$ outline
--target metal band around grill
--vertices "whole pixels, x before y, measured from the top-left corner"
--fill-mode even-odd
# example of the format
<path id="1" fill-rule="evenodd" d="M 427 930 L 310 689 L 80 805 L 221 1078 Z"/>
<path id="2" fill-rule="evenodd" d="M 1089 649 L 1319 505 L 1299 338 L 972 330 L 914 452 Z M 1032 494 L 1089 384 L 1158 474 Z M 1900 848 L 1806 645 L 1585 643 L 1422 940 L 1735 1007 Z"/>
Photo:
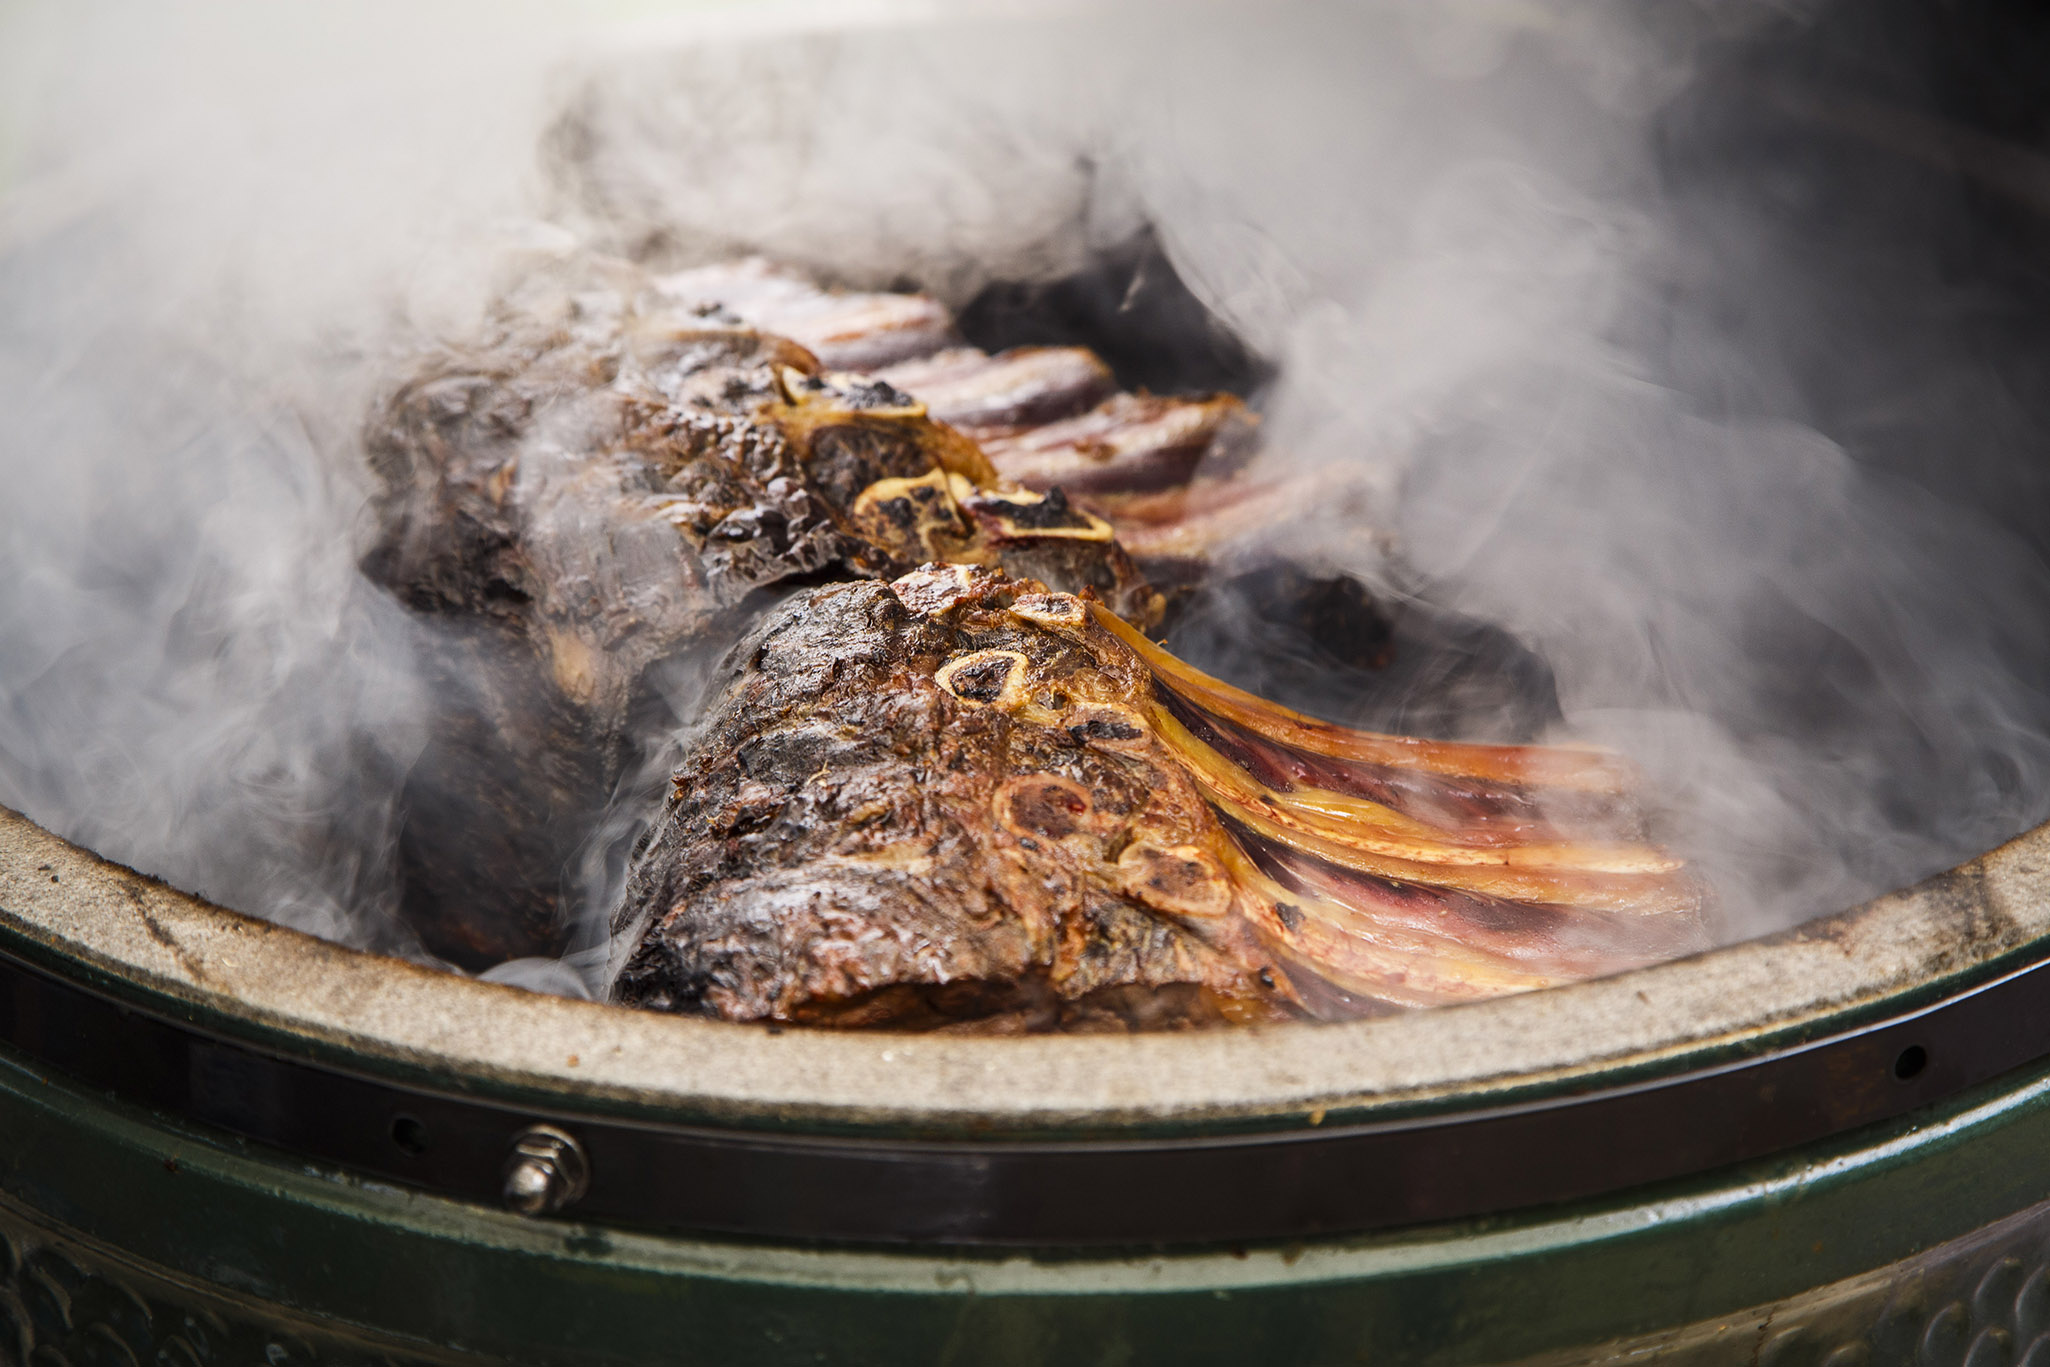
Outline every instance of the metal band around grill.
<path id="1" fill-rule="evenodd" d="M 507 1200 L 509 1170 L 532 1187 L 537 1175 L 517 1166 L 543 1150 L 581 1167 L 559 1201 L 513 1203 L 603 1225 L 762 1238 L 883 1245 L 905 1243 L 1022 1248 L 1133 1247 L 1282 1241 L 1459 1218 L 1600 1195 L 1774 1153 L 1926 1106 L 2050 1053 L 2050 964 L 2037 962 L 1913 1013 L 1741 1062 L 1655 1081 L 1464 1113 L 1252 1133 L 1055 1142 L 909 1140 L 787 1134 L 642 1123 L 608 1116 L 520 1109 L 451 1092 L 429 1092 L 242 1045 L 65 981 L 20 958 L 0 952 L 0 1045 L 21 1064 L 49 1068 L 180 1121 L 281 1149 L 307 1161 L 453 1198 L 497 1204 Z"/>

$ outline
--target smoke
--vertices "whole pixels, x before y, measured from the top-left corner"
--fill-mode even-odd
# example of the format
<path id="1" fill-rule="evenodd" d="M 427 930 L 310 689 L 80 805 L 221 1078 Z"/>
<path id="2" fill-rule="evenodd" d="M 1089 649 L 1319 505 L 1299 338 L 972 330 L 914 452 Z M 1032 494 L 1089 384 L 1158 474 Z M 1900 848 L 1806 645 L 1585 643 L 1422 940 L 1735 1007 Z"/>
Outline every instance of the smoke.
<path id="1" fill-rule="evenodd" d="M 1320 491 L 1247 558 L 1271 552 L 1509 628 L 1552 666 L 1564 719 L 1554 738 L 1608 742 L 1635 757 L 1662 804 L 1662 833 L 1710 872 L 1730 937 L 1772 929 L 1915 880 L 2015 834 L 2045 816 L 2050 667 L 2043 521 L 2030 519 L 2046 425 L 2041 233 L 1992 229 L 1981 185 L 2031 206 L 2050 182 L 2027 150 L 1930 112 L 1946 78 L 1965 89 L 2001 47 L 1999 6 L 1771 5 L 1471 3 L 1097 9 L 1059 21 L 852 35 L 624 60 L 584 97 L 556 140 L 596 228 L 625 250 L 695 260 L 748 246 L 868 286 L 908 277 L 959 302 L 990 278 L 1050 277 L 1148 226 L 1182 278 L 1279 373 L 1265 395 L 1264 473 L 1307 475 Z"/>
<path id="2" fill-rule="evenodd" d="M 0 461 L 0 799 L 73 840 L 231 906 L 351 943 L 405 951 L 409 940 L 391 918 L 397 793 L 422 742 L 418 629 L 356 574 L 354 544 L 367 484 L 356 433 L 390 341 L 464 315 L 481 289 L 474 238 L 532 198 L 546 35 L 501 36 L 472 8 L 375 5 L 347 10 L 54 4 L 9 9 L 0 35 Z"/>
<path id="3" fill-rule="evenodd" d="M 2025 225 L 2001 238 L 1941 137 L 1887 150 L 1886 124 L 1781 95 L 1850 90 L 1894 107 L 1936 101 L 1915 35 L 1887 40 L 1883 7 L 1584 3 L 1578 0 L 1396 0 L 1351 6 L 1083 7 L 1027 15 L 878 9 L 824 23 L 759 8 L 697 9 L 621 28 L 568 6 L 20 6 L 0 22 L 0 555 L 0 800 L 92 847 L 234 906 L 355 942 L 397 948 L 391 850 L 405 775 L 423 746 L 422 631 L 354 571 L 364 502 L 359 420 L 393 355 L 476 316 L 503 261 L 568 239 L 671 264 L 757 250 L 851 284 L 918 283 L 959 305 L 989 280 L 1052 279 L 1150 228 L 1189 287 L 1271 363 L 1261 467 L 1328 486 L 1268 548 L 1508 628 L 1551 664 L 1567 736 L 1618 744 L 1644 766 L 1669 838 L 1712 871 L 1732 936 L 1786 924 L 1932 872 L 2044 815 L 2050 587 L 2026 504 L 2048 415 L 2028 391 L 2046 347 Z"/>

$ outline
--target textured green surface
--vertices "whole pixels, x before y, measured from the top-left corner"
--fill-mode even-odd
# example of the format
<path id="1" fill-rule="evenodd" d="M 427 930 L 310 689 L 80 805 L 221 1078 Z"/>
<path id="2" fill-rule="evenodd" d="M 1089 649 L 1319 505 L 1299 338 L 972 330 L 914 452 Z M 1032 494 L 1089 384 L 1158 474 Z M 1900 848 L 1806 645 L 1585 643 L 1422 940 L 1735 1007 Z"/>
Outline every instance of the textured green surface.
<path id="1" fill-rule="evenodd" d="M 388 1343 L 430 1344 L 495 1360 L 540 1362 L 1126 1364 L 1506 1361 L 1699 1322 L 1869 1271 L 1962 1235 L 2050 1196 L 2050 1069 L 1842 1144 L 1615 1203 L 1315 1246 L 1123 1259 L 982 1259 L 757 1247 L 656 1238 L 518 1217 L 338 1178 L 230 1145 L 215 1145 L 12 1066 L 0 1067 L 0 1190 L 16 1211 L 100 1254 L 116 1248 L 143 1266 L 283 1310 L 302 1338 L 352 1324 Z"/>

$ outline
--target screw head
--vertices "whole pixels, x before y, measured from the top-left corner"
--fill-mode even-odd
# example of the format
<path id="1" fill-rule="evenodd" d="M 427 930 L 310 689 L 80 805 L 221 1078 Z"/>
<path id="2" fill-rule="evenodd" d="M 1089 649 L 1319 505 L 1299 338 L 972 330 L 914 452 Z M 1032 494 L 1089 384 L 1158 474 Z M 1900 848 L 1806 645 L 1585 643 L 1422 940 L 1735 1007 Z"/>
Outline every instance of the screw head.
<path id="1" fill-rule="evenodd" d="M 506 1163 L 503 1197 L 507 1207 L 529 1216 L 556 1213 L 582 1196 L 588 1187 L 589 1167 L 585 1153 L 573 1136 L 552 1126 L 534 1124 L 517 1136 Z"/>

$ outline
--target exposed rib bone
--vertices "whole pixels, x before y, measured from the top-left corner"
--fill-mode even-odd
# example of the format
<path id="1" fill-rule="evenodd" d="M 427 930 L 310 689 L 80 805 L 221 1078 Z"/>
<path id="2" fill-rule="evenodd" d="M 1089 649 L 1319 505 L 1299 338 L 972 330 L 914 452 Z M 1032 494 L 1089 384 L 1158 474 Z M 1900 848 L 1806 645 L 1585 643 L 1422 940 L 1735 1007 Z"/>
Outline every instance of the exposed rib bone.
<path id="1" fill-rule="evenodd" d="M 1621 795 L 1629 785 L 1629 767 L 1613 753 L 1591 748 L 1477 745 L 1366 732 L 1305 716 L 1214 679 L 1169 654 L 1101 605 L 1091 605 L 1097 621 L 1140 655 L 1164 685 L 1196 704 L 1267 739 L 1315 754 L 1397 768 L 1526 786 Z"/>
<path id="2" fill-rule="evenodd" d="M 1282 959 L 1295 961 L 1297 968 L 1347 993 L 1405 1007 L 1438 1005 L 1529 991 L 1570 981 L 1572 976 L 1529 971 L 1450 939 L 1374 924 L 1332 899 L 1287 888 L 1260 870 L 1252 859 L 1234 846 L 1225 855 L 1228 870 L 1241 889 L 1245 913 L 1261 937 Z"/>
<path id="3" fill-rule="evenodd" d="M 1507 901 L 1593 909 L 1628 914 L 1691 914 L 1698 906 L 1698 893 L 1689 879 L 1667 875 L 1610 874 L 1434 863 L 1385 856 L 1294 827 L 1251 808 L 1225 807 L 1225 814 L 1259 835 L 1344 868 L 1401 883 L 1410 882 L 1455 889 Z"/>
<path id="4" fill-rule="evenodd" d="M 1261 784 L 1194 735 L 1165 708 L 1156 704 L 1150 716 L 1155 728 L 1184 759 L 1214 804 L 1293 833 L 1339 845 L 1364 856 L 1377 856 L 1400 863 L 1560 873 L 1611 874 L 1635 878 L 1677 872 L 1682 862 L 1649 846 L 1623 843 L 1546 842 L 1522 845 L 1462 843 L 1378 803 L 1314 788 L 1276 791 Z M 1390 870 L 1388 877 L 1410 877 Z"/>
<path id="5" fill-rule="evenodd" d="M 1689 918 L 1613 916 L 1576 909 L 1512 903 L 1419 884 L 1399 884 L 1345 870 L 1234 828 L 1233 834 L 1243 849 L 1270 878 L 1304 896 L 1317 896 L 1340 905 L 1363 925 L 1390 928 L 1452 941 L 1474 951 L 1534 972 L 1582 978 L 1649 963 L 1703 947 L 1705 941 L 1698 925 Z"/>
<path id="6" fill-rule="evenodd" d="M 1067 418 L 1091 408 L 1115 391 L 1115 381 L 1108 367 L 1090 351 L 1077 347 L 1018 347 L 993 357 L 973 348 L 955 348 L 890 367 L 877 376 L 925 401 L 932 415 L 978 437 L 1014 435 L 1023 428 Z"/>
<path id="7" fill-rule="evenodd" d="M 1144 709 L 1145 724 L 1181 762 L 1225 825 L 1223 862 L 1239 890 L 1242 915 L 1288 968 L 1306 1008 L 1319 1011 L 1318 982 L 1340 994 L 1328 1014 L 1356 1014 L 1374 1002 L 1412 1006 L 1499 995 L 1632 967 L 1701 946 L 1701 887 L 1681 860 L 1639 839 L 1563 839 L 1545 812 L 1554 803 L 1593 805 L 1610 825 L 1634 825 L 1626 765 L 1602 751 L 1452 744 L 1363 732 L 1297 715 L 1194 670 L 1095 603 L 1092 619 L 1144 661 L 1155 680 L 1155 699 Z"/>

